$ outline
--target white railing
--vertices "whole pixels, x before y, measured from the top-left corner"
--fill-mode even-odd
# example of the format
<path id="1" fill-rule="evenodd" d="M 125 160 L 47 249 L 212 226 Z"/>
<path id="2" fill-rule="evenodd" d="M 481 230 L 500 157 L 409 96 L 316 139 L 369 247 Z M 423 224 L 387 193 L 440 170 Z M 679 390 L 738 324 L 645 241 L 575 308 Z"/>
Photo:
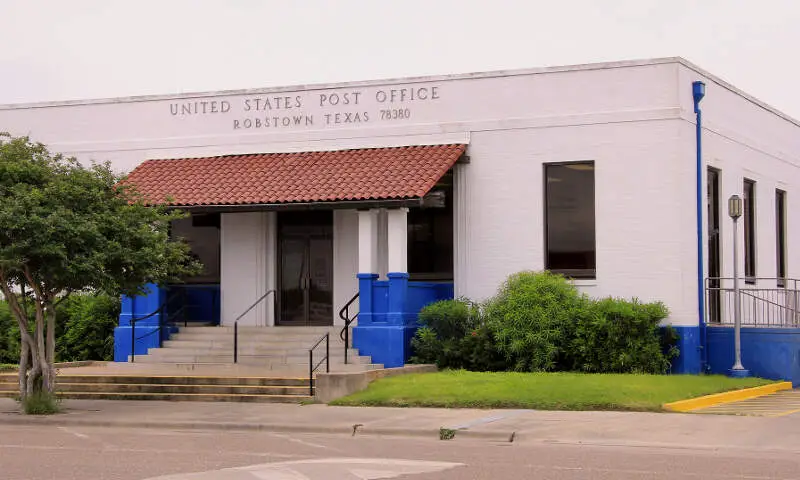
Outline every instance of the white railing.
<path id="1" fill-rule="evenodd" d="M 739 279 L 741 321 L 742 326 L 754 326 L 800 328 L 800 281 L 796 279 L 764 278 L 743 278 Z M 722 278 L 712 277 L 706 279 L 706 320 L 709 325 L 734 325 L 734 307 L 736 299 L 734 293 L 734 278 Z"/>

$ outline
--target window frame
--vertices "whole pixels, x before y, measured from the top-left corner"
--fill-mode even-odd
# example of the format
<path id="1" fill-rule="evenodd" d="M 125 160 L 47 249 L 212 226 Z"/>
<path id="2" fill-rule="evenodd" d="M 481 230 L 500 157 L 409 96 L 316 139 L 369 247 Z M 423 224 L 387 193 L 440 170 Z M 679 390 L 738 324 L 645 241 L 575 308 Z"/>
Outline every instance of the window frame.
<path id="1" fill-rule="evenodd" d="M 776 260 L 776 275 L 778 287 L 785 287 L 787 275 L 787 237 L 786 233 L 787 205 L 787 194 L 785 190 L 775 188 L 775 206 Z"/>
<path id="2" fill-rule="evenodd" d="M 744 240 L 743 244 L 744 262 L 744 271 L 745 283 L 750 284 L 755 284 L 757 275 L 757 263 L 756 232 L 757 218 L 756 211 L 757 207 L 756 198 L 756 181 L 748 178 L 744 178 L 743 183 L 743 230 Z"/>
<path id="3" fill-rule="evenodd" d="M 561 274 L 573 280 L 597 280 L 597 226 L 596 222 L 597 214 L 597 195 L 596 182 L 597 162 L 594 160 L 579 160 L 577 161 L 551 162 L 543 163 L 543 227 L 544 238 L 543 247 L 544 265 L 545 269 L 554 273 Z M 550 229 L 549 220 L 549 197 L 548 168 L 553 167 L 564 167 L 571 165 L 592 165 L 592 224 L 594 240 L 593 251 L 593 268 L 583 269 L 552 269 L 550 263 L 549 238 Z"/>

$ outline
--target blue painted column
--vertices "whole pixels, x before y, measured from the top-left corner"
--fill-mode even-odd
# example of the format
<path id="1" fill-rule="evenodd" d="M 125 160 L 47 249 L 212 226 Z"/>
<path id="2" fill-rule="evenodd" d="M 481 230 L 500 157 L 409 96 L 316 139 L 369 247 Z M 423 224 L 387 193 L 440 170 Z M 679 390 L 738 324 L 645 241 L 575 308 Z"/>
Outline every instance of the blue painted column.
<path id="1" fill-rule="evenodd" d="M 404 366 L 410 354 L 410 340 L 416 329 L 415 315 L 408 311 L 407 235 L 407 209 L 393 209 L 388 211 L 387 242 L 388 266 L 388 281 L 379 281 L 377 275 L 369 272 L 377 272 L 377 217 L 374 212 L 359 212 L 359 264 L 360 310 L 358 324 L 353 330 L 353 346 L 358 349 L 361 355 L 371 356 L 373 363 L 383 364 L 387 368 Z"/>
<path id="2" fill-rule="evenodd" d="M 162 315 L 161 311 L 145 319 L 142 318 L 156 311 L 162 304 L 166 297 L 166 291 L 154 284 L 146 284 L 147 294 L 132 297 L 123 296 L 121 300 L 121 311 L 119 321 L 119 326 L 114 329 L 114 362 L 128 362 L 132 349 L 132 343 L 135 343 L 135 355 L 146 355 L 149 348 L 155 348 L 160 346 L 160 336 L 165 333 L 158 331 Z M 131 326 L 131 320 L 135 320 L 135 328 Z"/>

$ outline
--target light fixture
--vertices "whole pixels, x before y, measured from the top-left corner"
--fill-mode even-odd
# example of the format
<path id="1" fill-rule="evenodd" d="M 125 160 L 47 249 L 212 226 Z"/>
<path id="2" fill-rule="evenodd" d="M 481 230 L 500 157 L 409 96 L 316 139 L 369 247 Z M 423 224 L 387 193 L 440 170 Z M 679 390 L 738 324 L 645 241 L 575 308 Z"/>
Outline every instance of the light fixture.
<path id="1" fill-rule="evenodd" d="M 734 194 L 729 198 L 728 203 L 728 211 L 729 215 L 732 219 L 736 220 L 742 216 L 743 212 L 743 202 L 740 196 Z"/>

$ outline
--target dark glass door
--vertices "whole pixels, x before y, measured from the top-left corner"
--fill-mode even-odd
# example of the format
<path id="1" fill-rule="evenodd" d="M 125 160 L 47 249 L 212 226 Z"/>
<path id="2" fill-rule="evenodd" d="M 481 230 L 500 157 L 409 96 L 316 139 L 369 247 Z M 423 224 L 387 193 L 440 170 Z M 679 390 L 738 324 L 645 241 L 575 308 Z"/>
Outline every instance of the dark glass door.
<path id="1" fill-rule="evenodd" d="M 333 325 L 333 267 L 332 212 L 292 212 L 279 215 L 280 292 L 279 299 L 279 316 L 278 321 L 279 325 L 318 326 Z"/>
<path id="2" fill-rule="evenodd" d="M 708 293 L 707 297 L 708 317 L 707 322 L 712 323 L 720 323 L 720 290 L 721 283 L 719 279 L 721 273 L 720 258 L 720 218 L 719 171 L 709 167 L 707 174 L 707 208 L 708 230 L 708 273 L 709 279 L 707 283 Z"/>

